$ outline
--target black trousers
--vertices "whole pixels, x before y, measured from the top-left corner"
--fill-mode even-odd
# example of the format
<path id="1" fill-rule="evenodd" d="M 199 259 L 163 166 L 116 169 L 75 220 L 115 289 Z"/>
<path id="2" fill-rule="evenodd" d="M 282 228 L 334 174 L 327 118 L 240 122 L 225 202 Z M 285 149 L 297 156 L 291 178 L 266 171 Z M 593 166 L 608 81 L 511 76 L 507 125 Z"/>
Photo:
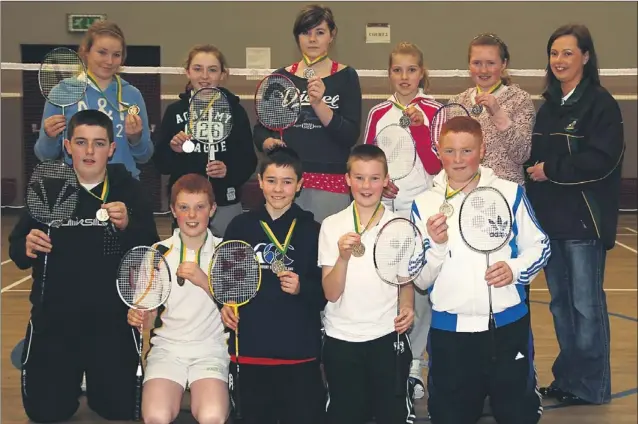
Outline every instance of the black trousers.
<path id="1" fill-rule="evenodd" d="M 536 424 L 542 416 L 541 397 L 537 388 L 537 380 L 533 357 L 533 341 L 528 314 L 517 322 L 495 329 L 494 344 L 488 331 L 477 333 L 459 333 L 434 329 L 430 330 L 428 348 L 430 361 L 428 380 L 428 406 L 432 424 L 475 424 L 481 415 L 485 398 L 489 396 L 493 414 L 498 424 Z"/>
<path id="2" fill-rule="evenodd" d="M 264 365 L 240 364 L 240 375 L 239 394 L 236 388 L 237 374 L 236 364 L 231 361 L 229 386 L 232 404 L 236 406 L 238 394 L 241 402 L 242 421 L 235 421 L 244 424 L 323 424 L 326 397 L 320 369 L 320 360 L 298 364 L 284 365 Z"/>
<path id="3" fill-rule="evenodd" d="M 326 424 L 365 424 L 372 414 L 377 424 L 399 424 L 414 421 L 415 416 L 411 398 L 408 393 L 408 378 L 412 355 L 408 338 L 404 333 L 399 339 L 403 344 L 403 351 L 400 355 L 398 372 L 396 364 L 397 355 L 394 347 L 397 340 L 396 333 L 394 332 L 380 338 L 365 342 L 348 342 L 326 336 L 324 341 L 323 358 L 329 396 Z M 400 393 L 396 391 L 397 371 L 402 382 Z"/>
<path id="4" fill-rule="evenodd" d="M 41 423 L 68 421 L 78 409 L 83 375 L 85 372 L 88 406 L 105 420 L 129 420 L 133 418 L 135 380 L 138 362 L 138 356 L 131 329 L 124 314 L 119 321 L 106 322 L 102 325 L 88 324 L 81 313 L 72 320 L 62 320 L 33 316 L 27 326 L 24 348 L 22 355 L 21 387 L 24 410 L 31 421 Z M 136 341 L 139 334 L 135 331 Z"/>

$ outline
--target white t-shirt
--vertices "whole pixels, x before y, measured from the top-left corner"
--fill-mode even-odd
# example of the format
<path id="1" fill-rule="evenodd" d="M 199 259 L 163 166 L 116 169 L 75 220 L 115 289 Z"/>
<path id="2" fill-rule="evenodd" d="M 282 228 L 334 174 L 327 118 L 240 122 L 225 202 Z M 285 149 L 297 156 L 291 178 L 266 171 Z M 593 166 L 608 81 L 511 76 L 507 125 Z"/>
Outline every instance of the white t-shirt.
<path id="1" fill-rule="evenodd" d="M 365 255 L 359 258 L 351 256 L 347 270 L 344 291 L 336 302 L 328 302 L 325 308 L 324 327 L 327 335 L 340 340 L 358 342 L 373 340 L 386 335 L 394 331 L 394 320 L 397 315 L 397 286 L 386 283 L 377 275 L 373 259 L 374 242 L 379 231 L 387 221 L 397 216 L 385 207 L 379 224 L 365 231 L 362 237 L 362 242 L 365 246 Z M 319 239 L 318 266 L 334 266 L 339 256 L 338 241 L 341 236 L 349 232 L 354 232 L 353 203 L 349 207 L 338 213 L 327 217 L 322 224 Z"/>
<path id="2" fill-rule="evenodd" d="M 181 242 L 179 235 L 179 229 L 175 229 L 173 236 L 159 243 L 169 249 L 165 256 L 171 271 L 172 285 L 170 295 L 160 316 L 162 323 L 153 330 L 152 345 L 166 349 L 183 356 L 191 358 L 221 353 L 227 351 L 226 337 L 220 313 L 212 297 L 208 292 L 186 280 L 182 287 L 177 284 L 176 271 L 180 263 Z M 223 240 L 216 237 L 208 229 L 208 236 L 205 243 L 200 252 L 200 266 L 206 275 L 216 246 Z M 196 262 L 196 251 L 187 249 L 184 262 Z"/>

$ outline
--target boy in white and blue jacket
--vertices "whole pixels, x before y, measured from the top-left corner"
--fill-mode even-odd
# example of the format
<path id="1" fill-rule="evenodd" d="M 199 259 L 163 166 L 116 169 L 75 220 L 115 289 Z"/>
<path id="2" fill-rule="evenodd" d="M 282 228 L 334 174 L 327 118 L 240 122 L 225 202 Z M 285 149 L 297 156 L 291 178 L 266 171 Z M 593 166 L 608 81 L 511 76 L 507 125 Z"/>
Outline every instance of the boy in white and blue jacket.
<path id="1" fill-rule="evenodd" d="M 468 117 L 456 117 L 445 123 L 441 132 L 439 150 L 444 170 L 435 177 L 433 187 L 417 197 L 412 205 L 412 219 L 426 237 L 426 266 L 414 282 L 419 288 L 429 290 L 433 310 L 429 342 L 428 408 L 433 424 L 475 424 L 481 415 L 485 398 L 489 396 L 495 419 L 500 424 L 532 424 L 538 422 L 542 414 L 541 397 L 538 392 L 533 356 L 533 340 L 523 286 L 530 284 L 550 257 L 549 239 L 540 227 L 522 188 L 514 183 L 498 178 L 491 169 L 479 166 L 485 151 L 480 123 Z M 471 250 L 460 237 L 458 212 L 465 196 L 477 187 L 491 186 L 503 194 L 511 208 L 513 223 L 509 242 L 498 251 L 490 254 L 490 268 L 486 266 L 485 255 Z M 492 303 L 495 322 L 494 339 L 488 330 L 489 320 L 488 284 L 492 286 Z M 452 206 L 453 214 L 448 218 L 438 211 L 444 200 Z"/>

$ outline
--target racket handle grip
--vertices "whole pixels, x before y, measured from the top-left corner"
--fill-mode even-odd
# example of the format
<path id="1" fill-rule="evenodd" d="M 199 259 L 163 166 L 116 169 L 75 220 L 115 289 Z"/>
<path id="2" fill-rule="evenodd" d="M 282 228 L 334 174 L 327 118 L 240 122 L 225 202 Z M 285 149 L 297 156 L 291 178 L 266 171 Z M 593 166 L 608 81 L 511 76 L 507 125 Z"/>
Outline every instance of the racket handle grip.
<path id="1" fill-rule="evenodd" d="M 239 372 L 239 365 L 237 362 L 237 370 L 234 389 L 236 393 L 235 400 L 235 417 L 237 420 L 241 420 L 242 418 L 241 398 Z"/>
<path id="2" fill-rule="evenodd" d="M 142 386 L 142 377 L 143 376 L 139 375 L 136 377 L 135 398 L 134 410 L 133 419 L 135 421 L 141 421 L 141 408 Z M 139 372 L 138 370 L 138 374 L 140 374 Z"/>
<path id="3" fill-rule="evenodd" d="M 402 395 L 404 383 L 402 380 L 401 375 L 401 354 L 400 349 L 397 349 L 396 355 L 395 378 L 395 392 L 397 396 L 398 396 Z"/>

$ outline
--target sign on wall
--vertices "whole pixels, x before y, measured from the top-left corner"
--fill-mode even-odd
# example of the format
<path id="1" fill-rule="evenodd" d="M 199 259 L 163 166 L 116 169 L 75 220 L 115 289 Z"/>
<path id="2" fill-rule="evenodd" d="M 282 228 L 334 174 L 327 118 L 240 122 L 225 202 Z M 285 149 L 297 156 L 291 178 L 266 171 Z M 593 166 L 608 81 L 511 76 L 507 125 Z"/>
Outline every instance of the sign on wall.
<path id="1" fill-rule="evenodd" d="M 101 20 L 106 20 L 107 16 L 104 14 L 67 14 L 67 28 L 69 32 L 86 32 L 91 25 L 95 22 Z"/>
<path id="2" fill-rule="evenodd" d="M 366 43 L 391 43 L 390 28 L 390 24 L 386 23 L 368 23 L 366 26 Z"/>

